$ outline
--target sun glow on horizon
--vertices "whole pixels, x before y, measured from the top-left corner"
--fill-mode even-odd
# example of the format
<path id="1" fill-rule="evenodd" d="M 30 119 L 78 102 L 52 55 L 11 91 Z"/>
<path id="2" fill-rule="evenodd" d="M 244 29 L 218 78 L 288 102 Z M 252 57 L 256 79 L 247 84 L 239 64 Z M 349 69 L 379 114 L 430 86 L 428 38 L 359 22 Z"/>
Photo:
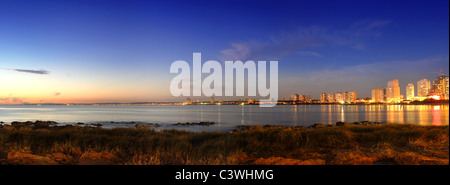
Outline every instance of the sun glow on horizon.
<path id="1" fill-rule="evenodd" d="M 164 89 L 158 88 L 151 88 L 151 85 L 144 86 L 145 82 L 133 82 L 121 84 L 114 83 L 118 79 L 112 79 L 92 78 L 88 79 L 84 78 L 75 78 L 57 74 L 41 75 L 20 73 L 12 71 L 2 71 L 0 73 L 0 79 L 13 79 L 11 80 L 1 80 L 0 85 L 1 89 L 0 94 L 0 104 L 45 103 L 97 103 L 120 102 L 138 102 L 151 101 L 153 97 L 160 97 L 164 95 Z"/>

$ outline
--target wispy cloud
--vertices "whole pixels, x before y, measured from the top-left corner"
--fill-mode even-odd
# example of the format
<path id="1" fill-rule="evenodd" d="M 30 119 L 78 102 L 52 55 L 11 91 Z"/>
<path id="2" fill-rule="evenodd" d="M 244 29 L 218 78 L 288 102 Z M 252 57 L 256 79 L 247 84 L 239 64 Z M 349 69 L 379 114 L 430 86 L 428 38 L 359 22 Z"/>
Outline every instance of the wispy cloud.
<path id="1" fill-rule="evenodd" d="M 375 20 L 365 19 L 367 20 L 360 21 L 353 24 L 352 24 L 350 28 L 353 29 L 355 29 L 369 31 L 385 27 L 386 26 L 392 22 L 389 20 Z"/>
<path id="2" fill-rule="evenodd" d="M 360 21 L 355 23 L 351 25 L 348 31 L 350 33 L 357 37 L 372 36 L 373 36 L 377 37 L 382 35 L 381 29 L 385 27 L 391 23 L 391 21 L 389 20 L 375 20 L 365 19 L 367 20 Z"/>
<path id="3" fill-rule="evenodd" d="M 39 74 L 43 75 L 45 74 L 49 74 L 49 71 L 44 70 L 40 69 L 41 70 L 36 70 L 20 69 L 12 69 L 18 72 L 30 73 L 35 74 Z"/>
<path id="4" fill-rule="evenodd" d="M 57 91 L 54 95 L 54 96 L 58 96 L 62 94 L 58 92 Z"/>
<path id="5" fill-rule="evenodd" d="M 24 103 L 24 100 L 27 98 L 11 97 L 7 97 L 5 98 L 0 98 L 0 103 L 3 104 L 18 103 Z"/>
<path id="6" fill-rule="evenodd" d="M 301 28 L 294 31 L 288 32 L 283 32 L 277 35 L 270 37 L 264 41 L 235 42 L 231 43 L 231 47 L 221 51 L 222 57 L 220 57 L 224 60 L 242 60 L 251 59 L 255 60 L 262 59 L 277 59 L 284 56 L 292 54 L 302 49 L 311 48 L 323 45 L 323 36 L 325 31 L 323 28 L 316 26 L 312 26 L 307 28 Z"/>
<path id="7" fill-rule="evenodd" d="M 392 22 L 388 20 L 364 20 L 351 24 L 348 28 L 344 29 L 338 30 L 316 25 L 305 27 L 297 28 L 293 30 L 282 32 L 264 39 L 258 40 L 239 42 L 232 42 L 229 48 L 221 50 L 221 59 L 226 60 L 245 60 L 249 59 L 256 60 L 268 60 L 277 59 L 289 55 L 312 56 L 323 56 L 312 50 L 326 46 L 344 46 L 359 50 L 364 50 L 368 46 L 363 42 L 367 37 L 381 36 L 381 28 L 385 27 Z"/>
<path id="8" fill-rule="evenodd" d="M 39 70 L 22 69 L 14 69 L 4 68 L 0 68 L 0 69 L 7 70 L 12 70 L 17 72 L 28 73 L 34 74 L 45 75 L 50 73 L 49 71 L 41 69 Z"/>
<path id="9" fill-rule="evenodd" d="M 249 57 L 251 53 L 250 52 L 250 48 L 247 44 L 243 43 L 231 43 L 231 48 L 222 50 L 221 52 L 226 58 L 226 60 L 241 60 Z"/>
<path id="10" fill-rule="evenodd" d="M 297 51 L 296 54 L 300 56 L 311 56 L 320 57 L 324 57 L 324 56 L 316 52 L 310 51 Z"/>

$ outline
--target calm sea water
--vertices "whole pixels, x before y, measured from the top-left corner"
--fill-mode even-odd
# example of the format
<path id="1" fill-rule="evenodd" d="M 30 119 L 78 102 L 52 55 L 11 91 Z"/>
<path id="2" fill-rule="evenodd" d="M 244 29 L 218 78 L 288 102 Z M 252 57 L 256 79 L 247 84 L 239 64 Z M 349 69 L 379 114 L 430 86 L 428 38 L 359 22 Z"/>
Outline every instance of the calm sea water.
<path id="1" fill-rule="evenodd" d="M 374 121 L 384 123 L 388 123 L 430 125 L 449 125 L 449 104 L 444 105 L 282 105 L 271 108 L 262 108 L 258 106 L 244 105 L 245 106 L 231 105 L 200 105 L 178 106 L 174 105 L 164 106 L 160 105 L 148 106 L 78 106 L 44 105 L 40 106 L 34 105 L 0 105 L 0 121 L 7 123 L 14 121 L 50 120 L 56 121 L 62 124 L 73 124 L 79 122 L 83 122 L 87 124 L 100 123 L 105 127 L 109 128 L 116 127 L 134 127 L 136 123 L 146 124 L 147 123 L 157 123 L 161 125 L 158 129 L 170 129 L 174 128 L 195 131 L 225 131 L 234 129 L 240 125 L 273 125 L 296 126 L 307 126 L 316 123 L 329 124 L 333 124 L 339 121 L 351 122 L 362 121 Z M 178 126 L 172 125 L 179 122 L 183 123 L 188 122 L 199 122 L 201 121 L 214 121 L 216 124 L 212 126 Z"/>

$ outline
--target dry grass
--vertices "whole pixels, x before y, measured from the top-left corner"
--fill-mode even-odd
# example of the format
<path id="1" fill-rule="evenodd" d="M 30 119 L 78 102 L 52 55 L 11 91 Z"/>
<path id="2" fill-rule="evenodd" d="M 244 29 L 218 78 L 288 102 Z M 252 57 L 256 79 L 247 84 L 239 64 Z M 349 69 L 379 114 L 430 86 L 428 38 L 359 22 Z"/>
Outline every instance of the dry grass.
<path id="1" fill-rule="evenodd" d="M 0 128 L 0 164 L 21 164 L 106 165 L 113 164 L 136 165 L 225 165 L 230 164 L 299 165 L 359 165 L 386 164 L 413 165 L 418 164 L 449 165 L 449 126 L 385 125 L 347 125 L 339 126 L 310 128 L 294 127 L 250 127 L 244 130 L 229 133 L 211 132 L 195 133 L 175 130 L 157 131 L 148 129 L 122 128 L 111 129 L 76 127 L 65 127 L 32 129 L 24 127 L 10 128 Z"/>

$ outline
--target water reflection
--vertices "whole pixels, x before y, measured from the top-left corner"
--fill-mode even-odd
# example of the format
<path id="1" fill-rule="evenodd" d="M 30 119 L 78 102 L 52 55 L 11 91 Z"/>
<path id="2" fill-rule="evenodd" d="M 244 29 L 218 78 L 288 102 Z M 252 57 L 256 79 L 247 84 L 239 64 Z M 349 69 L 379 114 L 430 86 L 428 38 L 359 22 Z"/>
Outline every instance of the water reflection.
<path id="1" fill-rule="evenodd" d="M 298 118 L 298 105 L 293 105 L 291 111 L 294 113 L 290 115 L 292 115 L 292 124 L 290 125 L 294 126 L 297 126 Z"/>
<path id="2" fill-rule="evenodd" d="M 333 125 L 332 120 L 332 112 L 335 111 L 331 109 L 334 109 L 334 106 L 330 105 L 328 105 L 328 120 L 327 124 L 331 125 L 332 123 Z"/>
<path id="3" fill-rule="evenodd" d="M 441 115 L 440 106 L 433 106 L 432 115 L 432 120 L 433 118 L 432 124 L 435 125 L 442 125 L 441 120 Z"/>
<path id="4" fill-rule="evenodd" d="M 241 125 L 245 125 L 245 118 L 244 120 L 245 116 L 244 106 L 242 104 L 241 109 Z"/>
<path id="5" fill-rule="evenodd" d="M 218 105 L 218 123 L 221 123 L 221 105 Z"/>
<path id="6" fill-rule="evenodd" d="M 334 124 L 339 121 L 351 122 L 364 121 L 375 121 L 385 123 L 414 124 L 427 125 L 449 125 L 449 105 L 345 105 L 337 104 L 335 105 L 280 105 L 273 108 L 262 108 L 258 106 L 246 105 L 241 106 L 233 105 L 216 105 L 168 106 L 53 106 L 49 105 L 44 106 L 18 105 L 14 106 L 0 105 L 0 121 L 9 122 L 16 121 L 51 120 L 63 123 L 72 123 L 81 122 L 90 123 L 100 121 L 112 121 L 116 122 L 125 121 L 140 121 L 144 122 L 166 124 L 168 125 L 179 122 L 188 122 L 213 121 L 217 122 L 216 126 L 210 127 L 206 127 L 203 129 L 221 129 L 234 128 L 239 125 L 278 125 L 307 126 L 315 123 L 330 124 Z"/>
<path id="7" fill-rule="evenodd" d="M 403 105 L 387 105 L 387 112 L 386 110 L 387 119 L 386 119 L 388 123 L 393 123 L 404 124 L 404 112 Z"/>

